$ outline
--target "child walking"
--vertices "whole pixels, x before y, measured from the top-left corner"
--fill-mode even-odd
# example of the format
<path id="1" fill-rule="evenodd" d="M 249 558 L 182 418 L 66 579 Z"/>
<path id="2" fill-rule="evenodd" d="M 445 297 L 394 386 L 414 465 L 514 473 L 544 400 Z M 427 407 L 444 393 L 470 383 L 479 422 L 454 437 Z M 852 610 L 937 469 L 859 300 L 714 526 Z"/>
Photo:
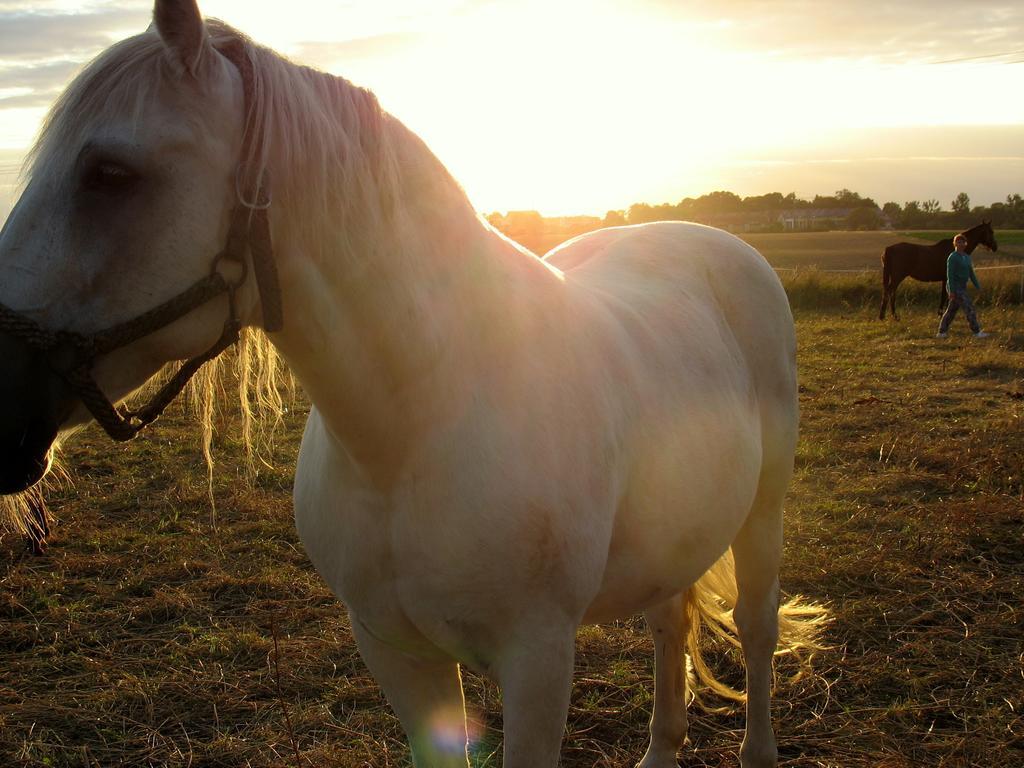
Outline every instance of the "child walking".
<path id="1" fill-rule="evenodd" d="M 962 307 L 967 321 L 974 336 L 978 338 L 984 338 L 990 335 L 981 330 L 973 304 L 967 292 L 967 282 L 969 278 L 977 290 L 981 288 L 974 270 L 970 255 L 966 250 L 968 244 L 967 239 L 962 233 L 954 237 L 954 251 L 947 257 L 947 288 L 949 296 L 948 305 L 940 321 L 937 338 L 947 338 L 948 329 L 958 309 Z"/>

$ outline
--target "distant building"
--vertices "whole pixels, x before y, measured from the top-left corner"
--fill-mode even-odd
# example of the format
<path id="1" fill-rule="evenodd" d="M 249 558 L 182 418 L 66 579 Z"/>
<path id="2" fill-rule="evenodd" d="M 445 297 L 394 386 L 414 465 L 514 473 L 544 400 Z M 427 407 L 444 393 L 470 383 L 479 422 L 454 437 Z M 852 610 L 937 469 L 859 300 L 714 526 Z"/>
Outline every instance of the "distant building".
<path id="1" fill-rule="evenodd" d="M 693 217 L 699 222 L 735 233 L 748 233 L 770 231 L 774 220 L 771 211 L 751 211 L 707 214 Z"/>
<path id="2" fill-rule="evenodd" d="M 856 208 L 801 208 L 781 211 L 776 215 L 776 221 L 781 224 L 786 231 L 800 231 L 841 228 L 844 222 Z"/>

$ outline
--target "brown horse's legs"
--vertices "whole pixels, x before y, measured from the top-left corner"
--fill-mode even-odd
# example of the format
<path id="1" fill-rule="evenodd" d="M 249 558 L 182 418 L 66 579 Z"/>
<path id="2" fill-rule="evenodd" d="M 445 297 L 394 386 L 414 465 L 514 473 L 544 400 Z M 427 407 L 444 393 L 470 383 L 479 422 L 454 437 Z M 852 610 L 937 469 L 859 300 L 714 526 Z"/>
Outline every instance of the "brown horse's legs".
<path id="1" fill-rule="evenodd" d="M 941 316 L 944 312 L 946 306 L 948 302 L 948 297 L 947 286 L 944 280 L 941 285 L 940 300 L 939 308 L 938 313 Z"/>
<path id="2" fill-rule="evenodd" d="M 889 293 L 890 309 L 892 317 L 895 321 L 899 319 L 895 308 L 896 292 L 901 280 L 895 280 L 891 286 Z"/>
<path id="3" fill-rule="evenodd" d="M 889 290 L 887 286 L 883 283 L 883 288 L 880 308 L 879 313 L 879 320 L 884 320 L 886 307 L 889 294 Z"/>

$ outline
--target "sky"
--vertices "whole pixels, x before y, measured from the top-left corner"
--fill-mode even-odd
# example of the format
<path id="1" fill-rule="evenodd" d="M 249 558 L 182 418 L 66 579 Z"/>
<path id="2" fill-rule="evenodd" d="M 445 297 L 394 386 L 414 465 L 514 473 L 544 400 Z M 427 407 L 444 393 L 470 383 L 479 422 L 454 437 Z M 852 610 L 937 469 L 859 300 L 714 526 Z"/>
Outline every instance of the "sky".
<path id="1" fill-rule="evenodd" d="M 715 0 L 363 0 L 290 0 L 286 5 L 248 0 L 200 0 L 200 7 L 297 61 L 340 75 L 375 92 L 384 107 L 420 135 L 459 180 L 481 212 L 535 209 L 549 215 L 602 214 L 637 202 L 664 203 L 723 189 L 745 196 L 778 191 L 807 199 L 848 188 L 881 202 L 936 199 L 947 209 L 958 192 L 967 192 L 973 204 L 989 204 L 1024 190 L 1024 2 L 993 0 Z M 0 221 L 16 198 L 21 163 L 49 106 L 82 65 L 115 40 L 142 31 L 149 23 L 153 2 L 0 0 Z"/>

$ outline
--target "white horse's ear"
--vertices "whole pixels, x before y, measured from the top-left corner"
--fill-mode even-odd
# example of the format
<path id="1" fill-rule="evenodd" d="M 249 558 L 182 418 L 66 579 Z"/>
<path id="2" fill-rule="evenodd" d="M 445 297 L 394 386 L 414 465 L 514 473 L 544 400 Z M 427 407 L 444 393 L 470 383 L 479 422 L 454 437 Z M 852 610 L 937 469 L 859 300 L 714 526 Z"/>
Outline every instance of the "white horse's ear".
<path id="1" fill-rule="evenodd" d="M 196 0 L 156 0 L 154 8 L 154 22 L 158 32 L 168 49 L 172 62 L 180 66 L 183 71 L 195 76 L 198 72 L 209 44 L 205 27 Z"/>

